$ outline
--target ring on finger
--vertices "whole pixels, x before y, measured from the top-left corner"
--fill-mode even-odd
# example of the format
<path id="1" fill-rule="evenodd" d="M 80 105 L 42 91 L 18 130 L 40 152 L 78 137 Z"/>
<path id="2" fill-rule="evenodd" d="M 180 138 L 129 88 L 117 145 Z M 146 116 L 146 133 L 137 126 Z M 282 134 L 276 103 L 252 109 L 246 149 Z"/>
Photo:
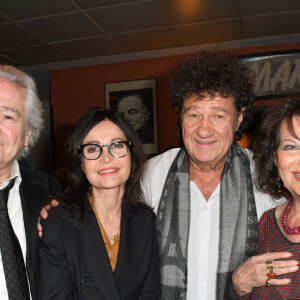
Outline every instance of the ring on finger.
<path id="1" fill-rule="evenodd" d="M 266 261 L 265 265 L 267 269 L 273 269 L 272 261 Z"/>
<path id="2" fill-rule="evenodd" d="M 268 287 L 270 287 L 271 286 L 270 279 L 269 277 L 266 281 L 266 284 L 264 284 Z"/>
<path id="3" fill-rule="evenodd" d="M 271 279 L 276 277 L 276 275 L 273 271 L 273 268 L 270 268 L 268 273 L 267 274 L 268 278 Z"/>

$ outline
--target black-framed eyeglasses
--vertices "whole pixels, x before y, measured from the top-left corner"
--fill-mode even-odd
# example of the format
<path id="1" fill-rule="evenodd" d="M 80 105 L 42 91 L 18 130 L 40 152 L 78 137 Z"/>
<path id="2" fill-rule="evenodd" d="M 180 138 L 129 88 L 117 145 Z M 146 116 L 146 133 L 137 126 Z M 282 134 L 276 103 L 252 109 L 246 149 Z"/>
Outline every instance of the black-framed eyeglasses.
<path id="1" fill-rule="evenodd" d="M 85 144 L 78 146 L 78 151 L 88 160 L 94 160 L 98 159 L 101 155 L 103 150 L 103 147 L 107 147 L 109 152 L 112 157 L 117 158 L 121 158 L 127 155 L 129 147 L 132 144 L 131 141 L 117 141 L 107 145 L 100 145 L 92 143 Z"/>

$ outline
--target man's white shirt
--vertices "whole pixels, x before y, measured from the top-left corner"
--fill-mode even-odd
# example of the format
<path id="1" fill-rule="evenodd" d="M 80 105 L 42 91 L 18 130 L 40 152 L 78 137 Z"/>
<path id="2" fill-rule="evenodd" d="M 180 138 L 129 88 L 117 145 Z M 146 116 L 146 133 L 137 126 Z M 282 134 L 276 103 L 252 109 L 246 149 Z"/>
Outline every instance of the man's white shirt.
<path id="1" fill-rule="evenodd" d="M 22 207 L 19 190 L 19 187 L 22 180 L 20 172 L 19 165 L 17 161 L 15 161 L 12 168 L 12 172 L 11 177 L 3 181 L 1 186 L 0 184 L 0 189 L 4 189 L 9 183 L 12 178 L 16 177 L 15 183 L 9 193 L 8 203 L 7 208 L 8 206 L 8 212 L 11 223 L 15 233 L 19 241 L 21 247 L 24 260 L 26 266 L 26 239 Z M 2 260 L 1 249 L 0 252 L 0 300 L 9 300 L 7 292 L 5 277 Z"/>
<path id="2" fill-rule="evenodd" d="M 216 279 L 218 259 L 219 229 L 220 183 L 216 188 L 208 200 L 206 200 L 196 184 L 190 180 L 191 201 L 190 224 L 188 250 L 188 261 L 187 300 L 212 300 L 216 299 Z M 153 158 L 148 161 L 142 181 L 142 186 L 146 201 L 153 207 L 156 214 L 165 181 L 171 165 L 176 156 L 181 148 L 175 148 Z M 283 199 L 275 201 L 268 195 L 259 191 L 253 186 L 255 198 L 258 220 L 264 212 L 269 209 L 278 205 L 284 201 Z M 254 163 L 252 159 L 252 153 L 246 149 L 250 162 L 252 178 L 254 178 Z"/>

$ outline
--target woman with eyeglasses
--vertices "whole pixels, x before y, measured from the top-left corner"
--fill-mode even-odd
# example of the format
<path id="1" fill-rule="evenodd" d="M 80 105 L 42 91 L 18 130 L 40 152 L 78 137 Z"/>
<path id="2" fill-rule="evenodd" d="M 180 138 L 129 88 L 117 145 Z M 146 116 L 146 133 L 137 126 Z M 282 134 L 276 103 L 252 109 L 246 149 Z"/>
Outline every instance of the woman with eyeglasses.
<path id="1" fill-rule="evenodd" d="M 157 242 L 155 228 L 155 216 L 151 209 L 144 201 L 140 183 L 140 178 L 143 170 L 144 156 L 141 143 L 134 130 L 122 116 L 113 111 L 94 108 L 86 113 L 78 122 L 70 138 L 68 148 L 68 173 L 67 180 L 68 184 L 63 194 L 54 197 L 59 200 L 60 206 L 50 209 L 48 218 L 42 221 L 43 229 L 43 235 L 39 250 L 39 265 L 37 285 L 37 298 L 42 300 L 47 299 L 105 299 L 109 300 L 158 299 L 160 292 L 160 276 L 159 272 Z"/>

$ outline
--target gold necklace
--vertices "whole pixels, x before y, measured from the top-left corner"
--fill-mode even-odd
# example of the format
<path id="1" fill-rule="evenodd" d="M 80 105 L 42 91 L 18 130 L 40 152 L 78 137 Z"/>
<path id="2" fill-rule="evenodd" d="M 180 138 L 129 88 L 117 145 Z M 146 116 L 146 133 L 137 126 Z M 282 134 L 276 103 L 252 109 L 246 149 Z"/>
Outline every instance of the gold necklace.
<path id="1" fill-rule="evenodd" d="M 114 236 L 113 238 L 107 234 L 107 233 L 104 228 L 103 226 L 103 228 L 105 232 L 105 233 L 109 239 L 110 241 L 114 243 L 116 240 L 115 241 L 115 236 L 119 234 L 120 232 L 120 225 L 119 223 L 119 227 L 117 232 Z"/>
<path id="2" fill-rule="evenodd" d="M 88 194 L 88 198 L 90 205 L 91 205 L 94 212 L 97 218 L 98 222 L 102 223 L 101 224 L 101 226 L 106 235 L 110 241 L 114 243 L 115 241 L 115 237 L 113 238 L 107 234 L 107 233 L 102 222 L 101 221 L 99 216 L 97 212 L 93 203 L 93 196 L 90 194 Z M 117 233 L 116 235 L 120 234 L 120 230 L 121 220 L 120 221 Z"/>
<path id="3" fill-rule="evenodd" d="M 110 241 L 115 242 L 115 237 L 113 238 L 106 233 L 106 234 Z M 117 234 L 118 234 L 118 233 L 117 232 Z"/>

